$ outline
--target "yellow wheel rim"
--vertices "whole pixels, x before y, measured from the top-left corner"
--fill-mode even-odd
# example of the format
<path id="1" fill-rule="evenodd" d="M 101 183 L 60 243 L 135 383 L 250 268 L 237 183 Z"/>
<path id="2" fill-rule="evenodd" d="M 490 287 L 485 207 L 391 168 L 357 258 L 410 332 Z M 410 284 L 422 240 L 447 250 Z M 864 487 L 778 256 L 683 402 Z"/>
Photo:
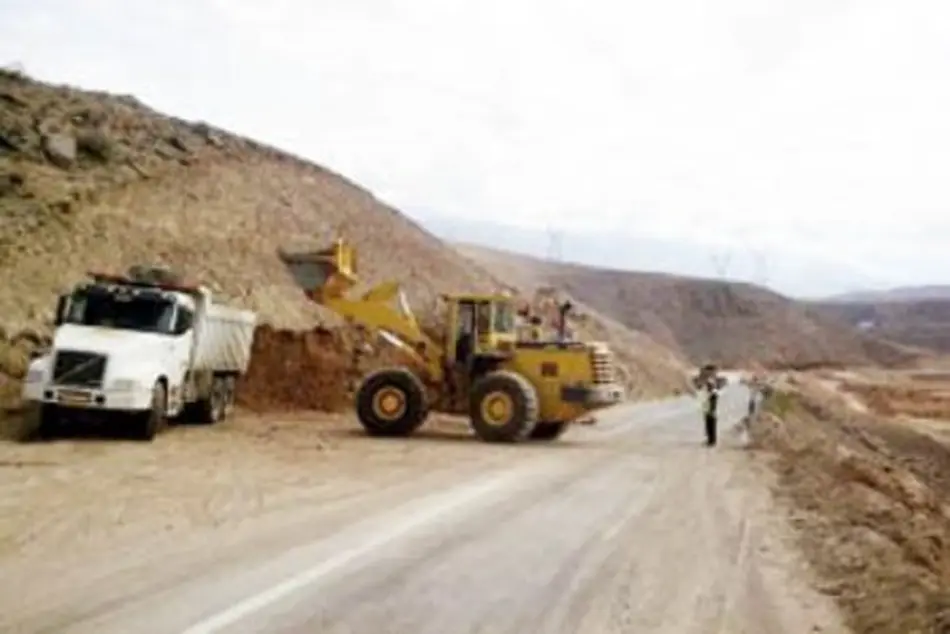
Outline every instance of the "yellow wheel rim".
<path id="1" fill-rule="evenodd" d="M 494 426 L 503 426 L 511 421 L 514 411 L 514 405 L 512 399 L 507 393 L 500 391 L 495 391 L 488 394 L 483 398 L 480 409 L 483 420 L 487 423 Z"/>
<path id="2" fill-rule="evenodd" d="M 406 410 L 406 401 L 405 394 L 397 388 L 393 387 L 385 387 L 377 392 L 373 397 L 372 406 L 375 415 L 379 418 L 384 420 L 393 421 L 398 419 L 403 416 Z"/>

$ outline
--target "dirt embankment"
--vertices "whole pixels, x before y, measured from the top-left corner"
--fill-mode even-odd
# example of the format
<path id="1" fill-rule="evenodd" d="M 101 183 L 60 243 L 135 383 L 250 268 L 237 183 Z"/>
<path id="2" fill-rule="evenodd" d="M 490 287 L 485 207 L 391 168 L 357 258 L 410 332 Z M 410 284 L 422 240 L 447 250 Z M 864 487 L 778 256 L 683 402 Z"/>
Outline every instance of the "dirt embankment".
<path id="1" fill-rule="evenodd" d="M 909 376 L 904 380 L 845 382 L 841 384 L 844 390 L 854 394 L 864 402 L 872 411 L 883 416 L 903 416 L 922 419 L 939 419 L 950 420 L 950 382 L 946 378 L 930 380 Z"/>
<path id="2" fill-rule="evenodd" d="M 863 634 L 902 634 L 950 632 L 950 448 L 927 435 L 873 415 L 856 412 L 841 395 L 835 395 L 803 381 L 776 392 L 757 432 L 761 445 L 771 450 L 779 475 L 780 494 L 790 502 L 791 518 L 804 551 L 823 580 L 822 591 L 835 597 L 849 616 L 851 628 Z"/>

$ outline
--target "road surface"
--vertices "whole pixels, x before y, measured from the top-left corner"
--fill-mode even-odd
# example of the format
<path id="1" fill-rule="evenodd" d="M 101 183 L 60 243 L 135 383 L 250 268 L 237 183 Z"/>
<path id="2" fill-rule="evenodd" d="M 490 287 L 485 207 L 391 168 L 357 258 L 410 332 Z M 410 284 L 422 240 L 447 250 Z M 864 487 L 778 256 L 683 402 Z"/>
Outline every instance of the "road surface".
<path id="1" fill-rule="evenodd" d="M 827 599 L 812 592 L 772 508 L 764 476 L 723 428 L 719 448 L 704 447 L 697 401 L 685 398 L 623 407 L 606 413 L 597 427 L 572 429 L 560 443 L 497 447 L 470 441 L 471 460 L 456 475 L 443 471 L 326 504 L 298 507 L 174 539 L 147 539 L 115 544 L 107 558 L 4 574 L 0 600 L 0 632 L 212 634 L 216 633 L 365 634 L 560 633 L 770 633 L 845 632 Z M 735 420 L 744 405 L 744 389 L 733 385 L 723 394 L 724 427 Z M 368 438 L 364 442 L 428 442 L 438 450 L 437 440 L 382 441 Z"/>

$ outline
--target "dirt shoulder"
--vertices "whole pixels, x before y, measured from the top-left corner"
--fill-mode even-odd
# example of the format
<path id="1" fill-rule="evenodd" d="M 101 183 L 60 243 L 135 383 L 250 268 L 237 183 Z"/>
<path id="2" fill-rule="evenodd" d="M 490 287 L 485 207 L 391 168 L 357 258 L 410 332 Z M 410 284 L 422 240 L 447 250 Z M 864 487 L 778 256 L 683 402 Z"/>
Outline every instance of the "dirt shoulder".
<path id="1" fill-rule="evenodd" d="M 796 530 L 798 543 L 822 580 L 821 591 L 834 597 L 844 610 L 854 631 L 869 634 L 900 634 L 950 632 L 950 448 L 911 427 L 854 409 L 845 398 L 824 389 L 815 381 L 795 381 L 775 394 L 757 430 L 757 442 L 767 450 L 762 455 L 776 469 L 778 495 L 789 502 L 790 521 Z"/>
<path id="2" fill-rule="evenodd" d="M 315 413 L 260 416 L 243 412 L 219 427 L 177 427 L 150 443 L 123 442 L 112 438 L 65 439 L 38 443 L 0 443 L 0 561 L 4 570 L 14 560 L 40 562 L 67 551 L 76 555 L 156 535 L 172 535 L 239 522 L 302 504 L 319 504 L 420 480 L 420 475 L 464 473 L 473 460 L 490 462 L 496 457 L 479 451 L 480 445 L 469 438 L 465 428 L 451 419 L 435 418 L 412 444 L 366 438 L 351 416 Z"/>

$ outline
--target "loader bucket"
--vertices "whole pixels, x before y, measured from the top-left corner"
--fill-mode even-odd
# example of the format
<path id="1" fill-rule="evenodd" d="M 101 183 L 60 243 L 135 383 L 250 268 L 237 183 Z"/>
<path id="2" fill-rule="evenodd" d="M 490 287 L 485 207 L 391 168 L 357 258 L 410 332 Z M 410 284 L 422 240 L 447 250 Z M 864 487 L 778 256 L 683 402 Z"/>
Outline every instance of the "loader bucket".
<path id="1" fill-rule="evenodd" d="M 289 252 L 282 249 L 278 250 L 278 256 L 287 268 L 296 284 L 304 291 L 308 298 L 320 303 L 327 299 L 340 297 L 356 284 L 356 259 L 353 247 L 341 239 L 337 239 L 331 247 L 317 251 Z"/>

